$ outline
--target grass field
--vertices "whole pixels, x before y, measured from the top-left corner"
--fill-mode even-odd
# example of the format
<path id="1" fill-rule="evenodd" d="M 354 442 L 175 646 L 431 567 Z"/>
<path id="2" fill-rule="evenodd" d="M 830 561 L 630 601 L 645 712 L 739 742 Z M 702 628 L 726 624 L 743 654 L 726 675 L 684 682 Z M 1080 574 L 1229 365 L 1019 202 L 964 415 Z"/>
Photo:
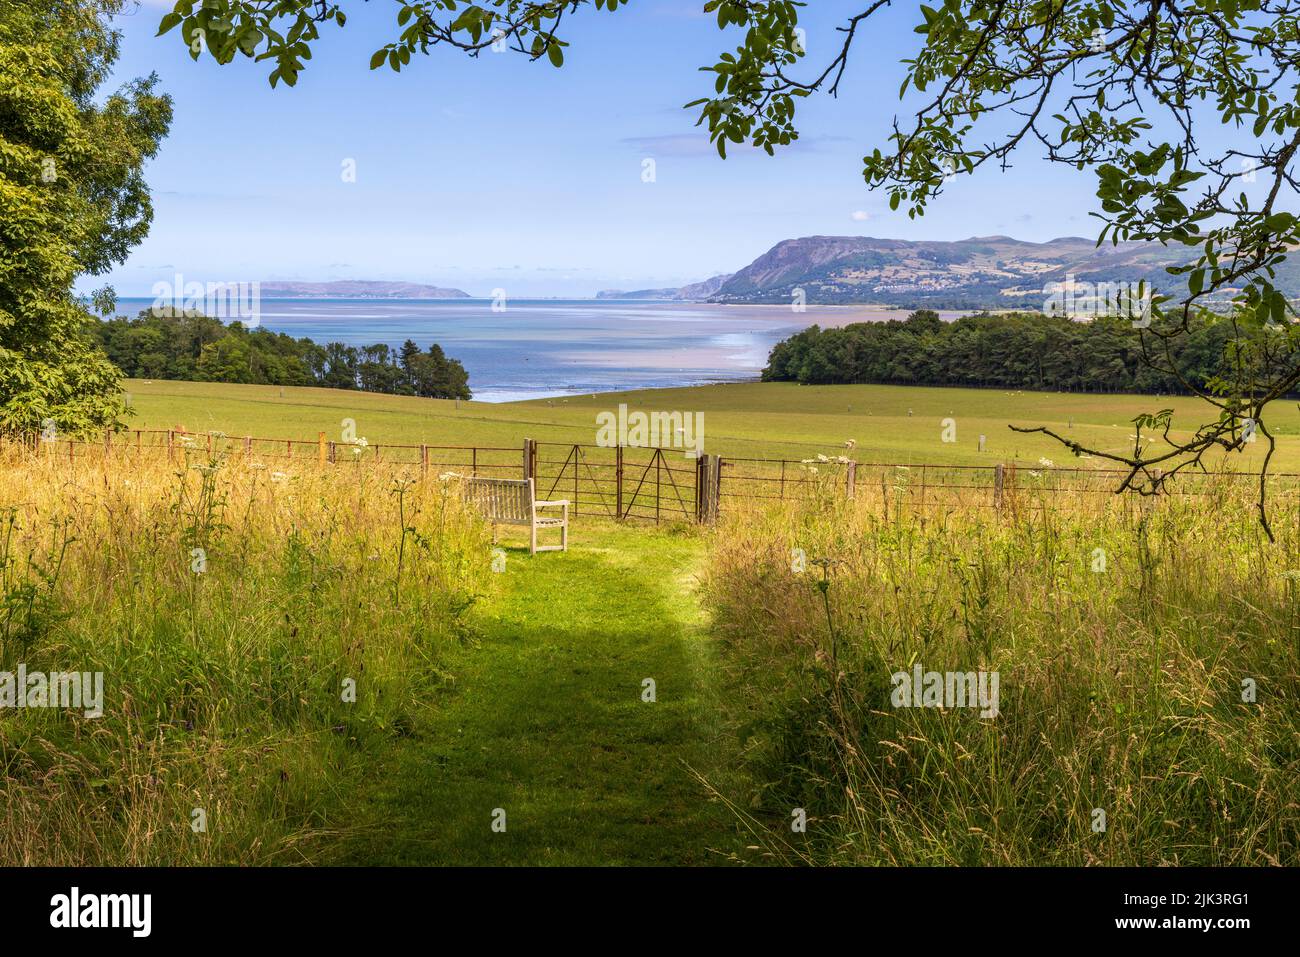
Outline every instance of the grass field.
<path id="1" fill-rule="evenodd" d="M 630 409 L 704 412 L 705 451 L 726 455 L 799 459 L 840 450 L 849 439 L 856 442 L 855 456 L 860 462 L 982 464 L 1000 461 L 1033 464 L 1045 457 L 1061 466 L 1079 464 L 1051 438 L 1012 433 L 1007 425 L 1046 426 L 1107 451 L 1131 451 L 1132 419 L 1140 413 L 1174 408 L 1176 428 L 1190 430 L 1202 421 L 1206 407 L 1195 399 L 1128 395 L 1089 395 L 892 386 L 803 386 L 785 383 L 749 383 L 631 392 L 503 404 L 442 401 L 320 389 L 134 380 L 127 383 L 136 415 L 129 421 L 132 428 L 219 430 L 234 435 L 313 439 L 323 430 L 329 439 L 339 439 L 342 418 L 351 418 L 370 443 L 517 447 L 524 438 L 567 443 L 595 443 L 595 415 L 626 402 Z M 1294 403 L 1276 403 L 1265 421 L 1279 445 L 1274 470 L 1300 472 L 1300 411 Z M 1227 469 L 1257 471 L 1265 445 L 1260 441 L 1246 453 L 1231 456 Z M 941 442 L 942 419 L 956 419 L 956 443 Z M 986 435 L 985 453 L 977 451 L 980 434 Z"/>

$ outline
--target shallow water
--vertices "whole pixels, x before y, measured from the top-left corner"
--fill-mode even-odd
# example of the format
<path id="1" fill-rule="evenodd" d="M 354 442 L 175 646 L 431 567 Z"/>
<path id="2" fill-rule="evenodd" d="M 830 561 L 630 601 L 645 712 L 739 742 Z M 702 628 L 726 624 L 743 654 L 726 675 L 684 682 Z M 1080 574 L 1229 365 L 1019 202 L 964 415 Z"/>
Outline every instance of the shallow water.
<path id="1" fill-rule="evenodd" d="M 475 399 L 496 402 L 606 391 L 683 386 L 758 378 L 773 344 L 810 324 L 838 325 L 851 320 L 901 318 L 906 311 L 809 307 L 802 314 L 780 306 L 728 306 L 681 303 L 587 300 L 509 300 L 504 311 L 494 311 L 492 300 L 277 299 L 261 299 L 260 324 L 270 330 L 323 343 L 337 341 L 356 346 L 383 342 L 395 348 L 408 338 L 423 348 L 434 342 L 466 366 Z M 151 306 L 152 300 L 122 298 L 118 305 L 118 315 L 134 315 Z"/>

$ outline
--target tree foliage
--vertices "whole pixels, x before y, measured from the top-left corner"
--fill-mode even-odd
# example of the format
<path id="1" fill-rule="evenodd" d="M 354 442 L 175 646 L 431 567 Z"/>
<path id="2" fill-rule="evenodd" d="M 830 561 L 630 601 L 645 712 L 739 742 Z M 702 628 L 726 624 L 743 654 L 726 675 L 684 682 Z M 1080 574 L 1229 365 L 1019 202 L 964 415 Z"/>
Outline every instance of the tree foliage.
<path id="1" fill-rule="evenodd" d="M 482 4 L 458 0 L 399 0 L 394 9 L 398 37 L 374 52 L 369 63 L 372 70 L 386 65 L 396 72 L 409 63 L 413 54 L 427 54 L 434 46 L 445 45 L 475 56 L 487 49 L 512 49 L 534 60 L 545 59 L 555 67 L 563 66 L 566 43 L 559 34 L 565 17 L 586 7 L 613 12 L 631 0 L 488 0 Z M 268 74 L 269 83 L 293 86 L 311 56 L 311 44 L 320 38 L 320 24 L 347 25 L 347 15 L 341 4 L 330 0 L 181 0 L 160 21 L 159 36 L 176 28 L 195 59 L 207 53 L 222 64 L 231 62 L 237 55 L 275 63 Z"/>
<path id="2" fill-rule="evenodd" d="M 1228 373 L 1224 347 L 1234 336 L 1233 324 L 1224 317 L 1201 323 L 1177 344 L 1175 356 L 1182 377 L 1168 374 L 1143 361 L 1140 335 L 1126 318 L 1102 317 L 1088 323 L 1034 313 L 976 314 L 946 324 L 931 310 L 918 310 L 904 321 L 854 323 L 835 328 L 810 327 L 775 345 L 762 376 L 767 381 L 793 381 L 805 384 L 861 383 L 966 386 L 1077 392 L 1169 394 L 1185 393 L 1181 378 L 1203 381 Z"/>
<path id="3" fill-rule="evenodd" d="M 121 0 L 0 0 L 0 432 L 31 433 L 52 421 L 61 432 L 84 433 L 112 424 L 122 412 L 118 370 L 95 348 L 86 328 L 91 319 L 72 294 L 73 281 L 82 274 L 100 274 L 121 261 L 146 233 L 153 214 L 142 166 L 155 152 L 171 121 L 171 100 L 155 91 L 156 77 L 135 80 L 98 103 L 95 98 L 118 54 L 118 37 L 107 24 Z"/>
<path id="4" fill-rule="evenodd" d="M 322 345 L 308 338 L 296 338 L 262 328 L 249 329 L 239 321 L 226 325 L 218 319 L 166 309 L 142 311 L 135 319 L 120 317 L 95 325 L 92 330 L 109 359 L 129 377 L 296 386 L 315 386 L 447 399 L 471 398 L 467 374 L 461 362 L 448 358 L 436 343 L 423 352 L 409 339 L 399 351 L 382 344 L 353 347 L 335 341 Z"/>

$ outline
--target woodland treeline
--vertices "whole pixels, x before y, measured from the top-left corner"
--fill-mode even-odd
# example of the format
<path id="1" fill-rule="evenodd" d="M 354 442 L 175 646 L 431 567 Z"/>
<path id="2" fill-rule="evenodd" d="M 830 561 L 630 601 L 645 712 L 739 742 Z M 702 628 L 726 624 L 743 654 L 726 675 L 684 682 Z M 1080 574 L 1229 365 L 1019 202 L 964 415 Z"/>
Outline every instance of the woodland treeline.
<path id="1" fill-rule="evenodd" d="M 471 397 L 467 373 L 460 361 L 447 357 L 436 343 L 423 350 L 409 339 L 398 350 L 382 343 L 356 347 L 337 342 L 320 344 L 308 338 L 296 338 L 262 328 L 248 328 L 238 321 L 227 324 L 215 318 L 169 310 L 144 310 L 135 318 L 120 317 L 90 324 L 91 332 L 112 362 L 128 377 L 295 386 L 313 386 L 448 399 Z"/>
<path id="2" fill-rule="evenodd" d="M 932 310 L 917 310 L 904 320 L 858 323 L 825 330 L 815 325 L 775 345 L 762 376 L 764 380 L 822 384 L 863 383 L 974 386 L 1083 392 L 1174 393 L 1187 391 L 1174 375 L 1159 371 L 1143 361 L 1140 335 L 1128 319 L 1102 317 L 1085 322 L 1035 313 L 977 314 L 944 323 Z M 1198 325 L 1172 342 L 1170 356 L 1189 381 L 1199 386 L 1224 373 L 1225 345 L 1234 335 L 1230 321 L 1221 319 Z"/>

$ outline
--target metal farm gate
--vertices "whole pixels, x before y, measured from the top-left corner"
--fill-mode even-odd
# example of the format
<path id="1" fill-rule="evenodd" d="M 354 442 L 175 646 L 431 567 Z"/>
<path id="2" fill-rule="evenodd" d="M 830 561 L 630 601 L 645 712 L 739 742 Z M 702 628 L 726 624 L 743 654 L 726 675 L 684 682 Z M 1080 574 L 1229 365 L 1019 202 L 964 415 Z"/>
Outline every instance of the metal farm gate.
<path id="1" fill-rule="evenodd" d="M 656 521 L 698 521 L 707 517 L 700 512 L 711 501 L 706 485 L 701 492 L 701 475 L 707 471 L 711 456 L 687 457 L 682 451 L 657 448 L 609 447 L 541 442 L 525 440 L 525 475 L 534 478 L 539 499 L 569 498 L 573 515 L 594 514 L 622 520 L 633 519 Z"/>

